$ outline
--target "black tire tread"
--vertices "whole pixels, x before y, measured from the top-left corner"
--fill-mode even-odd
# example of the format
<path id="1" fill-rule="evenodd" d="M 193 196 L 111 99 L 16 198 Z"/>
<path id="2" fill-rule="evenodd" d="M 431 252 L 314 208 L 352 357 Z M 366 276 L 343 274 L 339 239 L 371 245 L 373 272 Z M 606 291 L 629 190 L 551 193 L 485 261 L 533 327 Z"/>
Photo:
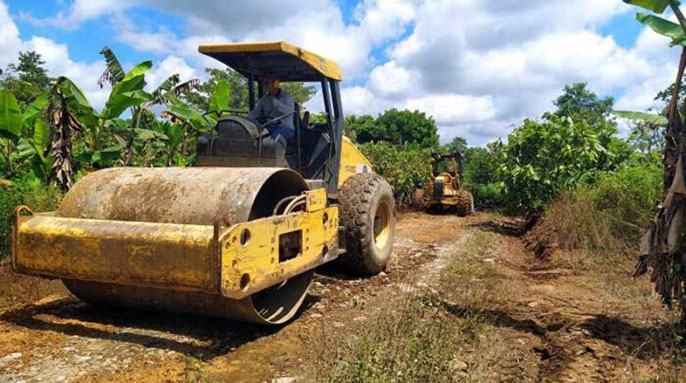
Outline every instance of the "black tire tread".
<path id="1" fill-rule="evenodd" d="M 358 275 L 376 275 L 385 269 L 386 264 L 380 265 L 373 261 L 369 253 L 370 245 L 372 240 L 368 226 L 369 219 L 368 215 L 376 212 L 370 212 L 375 195 L 386 194 L 391 195 L 391 211 L 394 216 L 394 208 L 391 188 L 387 181 L 377 174 L 369 173 L 359 173 L 347 179 L 338 192 L 340 219 L 345 228 L 346 236 L 347 254 L 339 256 L 338 264 L 347 272 Z M 393 222 L 390 224 L 394 225 L 394 217 L 392 217 Z"/>
<path id="2" fill-rule="evenodd" d="M 457 212 L 458 216 L 462 216 L 462 217 L 474 214 L 474 206 L 473 197 L 472 193 L 467 191 L 461 190 L 457 196 L 458 201 L 456 206 L 457 208 Z"/>

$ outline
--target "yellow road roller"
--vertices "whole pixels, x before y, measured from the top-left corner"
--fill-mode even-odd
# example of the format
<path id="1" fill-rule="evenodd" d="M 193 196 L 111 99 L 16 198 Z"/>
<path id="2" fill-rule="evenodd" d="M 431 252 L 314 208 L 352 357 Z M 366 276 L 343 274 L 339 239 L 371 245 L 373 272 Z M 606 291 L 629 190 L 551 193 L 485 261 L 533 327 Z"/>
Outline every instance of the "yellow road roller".
<path id="1" fill-rule="evenodd" d="M 110 168 L 88 174 L 73 186 L 55 212 L 35 213 L 25 206 L 17 207 L 13 235 L 12 267 L 18 273 L 60 279 L 72 294 L 86 302 L 206 315 L 265 324 L 282 324 L 293 317 L 303 301 L 316 267 L 330 262 L 352 274 L 372 275 L 383 271 L 390 257 L 395 228 L 395 206 L 390 185 L 372 170 L 371 164 L 343 134 L 343 113 L 340 94 L 341 71 L 336 63 L 284 42 L 201 45 L 199 51 L 224 63 L 245 77 L 251 111 L 265 91 L 259 77 L 269 74 L 283 81 L 316 82 L 321 90 L 325 122 L 309 122 L 309 113 L 295 104 L 295 111 L 262 123 L 247 118 L 248 111 L 232 110 L 211 111 L 217 122 L 212 132 L 198 137 L 196 167 L 186 168 Z M 292 118 L 295 134 L 285 145 L 285 163 L 269 134 L 270 123 Z"/>

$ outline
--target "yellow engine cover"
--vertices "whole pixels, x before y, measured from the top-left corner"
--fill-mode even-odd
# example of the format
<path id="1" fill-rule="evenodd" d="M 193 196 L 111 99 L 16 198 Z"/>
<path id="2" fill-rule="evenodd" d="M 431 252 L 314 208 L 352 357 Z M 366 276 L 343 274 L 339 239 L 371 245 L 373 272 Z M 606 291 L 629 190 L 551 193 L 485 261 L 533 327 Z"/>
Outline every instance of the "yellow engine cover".
<path id="1" fill-rule="evenodd" d="M 372 163 L 364 156 L 350 139 L 344 136 L 341 145 L 341 159 L 339 176 L 338 181 L 338 187 L 340 188 L 348 178 L 358 173 L 373 173 Z"/>

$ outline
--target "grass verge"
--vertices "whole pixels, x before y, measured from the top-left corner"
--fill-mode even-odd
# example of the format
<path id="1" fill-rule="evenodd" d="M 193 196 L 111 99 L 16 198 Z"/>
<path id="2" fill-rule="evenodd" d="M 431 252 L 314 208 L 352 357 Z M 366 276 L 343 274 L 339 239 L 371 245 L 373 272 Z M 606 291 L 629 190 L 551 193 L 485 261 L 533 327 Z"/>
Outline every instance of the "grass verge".
<path id="1" fill-rule="evenodd" d="M 450 382 L 462 378 L 477 381 L 479 376 L 465 361 L 470 357 L 465 354 L 464 345 L 479 342 L 479 335 L 487 321 L 480 313 L 486 310 L 491 300 L 488 296 L 495 290 L 488 288 L 493 282 L 484 267 L 482 258 L 487 252 L 493 240 L 493 233 L 477 232 L 467 246 L 457 249 L 447 266 L 441 270 L 437 289 L 414 290 L 396 301 L 388 301 L 389 309 L 380 309 L 378 314 L 362 322 L 354 338 L 339 340 L 337 346 L 322 354 L 319 364 L 316 381 L 344 382 Z"/>

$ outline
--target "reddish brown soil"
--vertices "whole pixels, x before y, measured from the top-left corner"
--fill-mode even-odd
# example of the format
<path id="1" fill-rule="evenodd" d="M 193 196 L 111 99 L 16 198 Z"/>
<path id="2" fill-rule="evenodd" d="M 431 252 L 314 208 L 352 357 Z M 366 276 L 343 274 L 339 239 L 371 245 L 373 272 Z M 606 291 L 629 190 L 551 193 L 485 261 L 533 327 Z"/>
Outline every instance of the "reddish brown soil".
<path id="1" fill-rule="evenodd" d="M 0 272 L 0 381 L 49 382 L 268 382 L 277 377 L 299 377 L 303 380 L 312 380 L 322 355 L 341 340 L 355 336 L 359 330 L 419 287 L 432 289 L 442 269 L 460 260 L 453 257 L 457 250 L 467 246 L 492 216 L 481 214 L 467 218 L 408 213 L 399 218 L 393 261 L 386 272 L 368 279 L 351 279 L 327 272 L 317 275 L 304 307 L 296 320 L 282 327 L 270 328 L 195 316 L 140 311 L 87 305 L 68 295 L 60 283 L 15 275 L 5 265 Z M 597 267 L 573 254 L 556 254 L 550 260 L 538 261 L 518 238 L 493 233 L 492 243 L 483 254 L 475 254 L 463 263 L 481 267 L 491 284 L 481 284 L 484 277 L 464 279 L 464 299 L 453 302 L 455 316 L 462 312 L 458 305 L 473 304 L 469 312 L 479 312 L 486 324 L 474 343 L 466 343 L 468 371 L 457 380 L 485 381 L 627 381 L 676 380 L 681 372 L 672 362 L 672 329 L 662 308 L 651 299 L 648 281 L 630 279 L 630 259 L 611 268 Z"/>

